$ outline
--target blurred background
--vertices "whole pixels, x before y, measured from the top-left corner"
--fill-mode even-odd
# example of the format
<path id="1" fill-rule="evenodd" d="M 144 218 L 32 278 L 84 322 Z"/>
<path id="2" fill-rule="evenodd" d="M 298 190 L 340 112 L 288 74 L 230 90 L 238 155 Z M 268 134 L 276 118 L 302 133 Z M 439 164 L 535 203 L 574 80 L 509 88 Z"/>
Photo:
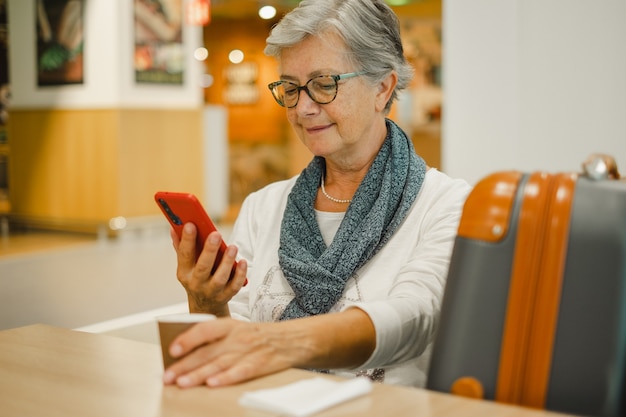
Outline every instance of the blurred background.
<path id="1" fill-rule="evenodd" d="M 277 79 L 276 63 L 262 54 L 269 30 L 297 1 L 281 0 L 0 0 L 0 328 L 42 322 L 75 328 L 152 312 L 164 308 L 185 309 L 185 297 L 174 276 L 175 261 L 166 223 L 153 200 L 155 191 L 185 191 L 197 194 L 226 237 L 245 195 L 272 181 L 296 175 L 311 158 L 292 132 L 282 108 L 276 105 L 265 85 Z M 626 2 L 619 0 L 592 2 L 585 0 L 388 0 L 400 19 L 405 53 L 417 72 L 414 81 L 389 114 L 409 133 L 418 153 L 433 167 L 474 184 L 493 170 L 537 170 L 579 172 L 582 161 L 592 152 L 612 154 L 620 165 L 626 164 L 626 56 L 622 53 L 626 37 Z"/>
<path id="2" fill-rule="evenodd" d="M 275 60 L 263 55 L 265 40 L 272 26 L 298 2 L 290 0 L 270 1 L 242 0 L 127 0 L 116 2 L 97 0 L 28 0 L 4 3 L 4 29 L 17 41 L 5 49 L 3 84 L 11 96 L 2 130 L 3 158 L 0 167 L 0 199 L 4 216 L 4 231 L 28 228 L 69 230 L 113 235 L 133 223 L 145 223 L 157 212 L 151 196 L 158 189 L 194 192 L 205 201 L 213 218 L 232 222 L 245 195 L 270 182 L 297 174 L 311 158 L 293 135 L 282 108 L 275 104 L 266 86 L 278 77 Z M 441 0 L 395 1 L 394 7 L 402 21 L 406 53 L 416 69 L 415 82 L 391 115 L 411 133 L 421 153 L 432 166 L 440 167 L 441 65 L 441 31 L 442 9 Z"/>

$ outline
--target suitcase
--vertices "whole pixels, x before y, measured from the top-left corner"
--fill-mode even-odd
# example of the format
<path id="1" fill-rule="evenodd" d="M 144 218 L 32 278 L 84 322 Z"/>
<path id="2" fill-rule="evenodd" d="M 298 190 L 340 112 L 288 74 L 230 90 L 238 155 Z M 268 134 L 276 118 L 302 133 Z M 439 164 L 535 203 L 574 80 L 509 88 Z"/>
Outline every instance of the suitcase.
<path id="1" fill-rule="evenodd" d="M 583 173 L 523 173 L 515 171 L 494 173 L 477 183 L 465 203 L 452 255 L 427 383 L 428 389 L 513 404 L 581 415 L 626 417 L 626 181 L 621 180 L 613 159 L 604 155 L 592 155 L 583 165 Z"/>

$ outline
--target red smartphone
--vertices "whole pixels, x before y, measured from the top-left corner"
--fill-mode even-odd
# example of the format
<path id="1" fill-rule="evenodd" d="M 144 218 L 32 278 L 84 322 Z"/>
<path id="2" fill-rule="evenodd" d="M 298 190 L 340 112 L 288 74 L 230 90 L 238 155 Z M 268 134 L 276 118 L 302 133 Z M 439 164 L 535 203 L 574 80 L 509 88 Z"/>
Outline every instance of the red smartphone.
<path id="1" fill-rule="evenodd" d="M 158 191 L 154 197 L 157 204 L 180 239 L 182 235 L 182 230 L 185 223 L 193 223 L 197 228 L 196 251 L 196 259 L 200 254 L 206 240 L 209 234 L 217 229 L 213 222 L 195 195 L 188 193 Z M 227 246 L 222 239 L 211 273 L 212 275 L 219 265 Z M 238 263 L 234 262 L 230 277 L 232 278 L 237 264 Z"/>

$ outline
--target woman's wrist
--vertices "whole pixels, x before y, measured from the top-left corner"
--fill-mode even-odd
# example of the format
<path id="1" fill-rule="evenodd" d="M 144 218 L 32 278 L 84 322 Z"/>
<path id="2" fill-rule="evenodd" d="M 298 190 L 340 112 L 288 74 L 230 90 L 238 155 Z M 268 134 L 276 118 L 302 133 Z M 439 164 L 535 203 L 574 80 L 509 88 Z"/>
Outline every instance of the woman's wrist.
<path id="1" fill-rule="evenodd" d="M 218 317 L 230 317 L 230 313 L 229 309 L 228 304 L 225 304 L 217 306 L 210 303 L 200 297 L 198 297 L 188 294 L 188 304 L 190 313 L 205 313 L 212 314 Z"/>

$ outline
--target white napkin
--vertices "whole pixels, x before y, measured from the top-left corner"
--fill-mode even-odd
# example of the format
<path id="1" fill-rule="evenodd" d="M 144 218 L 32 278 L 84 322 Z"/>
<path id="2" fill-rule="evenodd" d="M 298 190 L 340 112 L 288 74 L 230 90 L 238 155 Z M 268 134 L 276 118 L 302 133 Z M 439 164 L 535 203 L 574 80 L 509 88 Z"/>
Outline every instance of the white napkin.
<path id="1" fill-rule="evenodd" d="M 370 392 L 372 388 L 372 382 L 367 378 L 361 377 L 339 382 L 320 377 L 310 378 L 276 388 L 245 392 L 239 400 L 239 404 L 243 406 L 294 417 L 305 417 L 340 403 Z"/>

